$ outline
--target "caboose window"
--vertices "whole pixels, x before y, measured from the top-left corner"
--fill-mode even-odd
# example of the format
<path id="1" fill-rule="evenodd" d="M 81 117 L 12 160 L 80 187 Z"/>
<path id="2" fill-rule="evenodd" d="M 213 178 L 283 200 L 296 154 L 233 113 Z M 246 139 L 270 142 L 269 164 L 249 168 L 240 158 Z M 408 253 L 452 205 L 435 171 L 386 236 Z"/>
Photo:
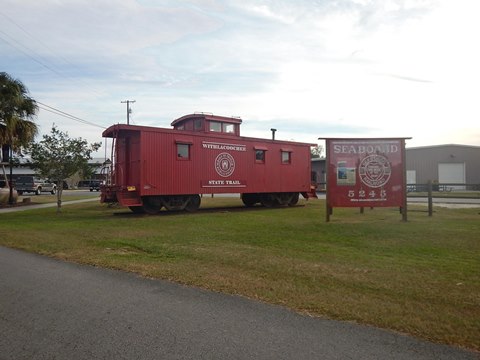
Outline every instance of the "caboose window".
<path id="1" fill-rule="evenodd" d="M 235 134 L 235 133 L 237 129 L 236 125 L 234 124 L 223 122 L 214 121 L 210 121 L 209 124 L 209 130 L 212 132 L 220 132 L 230 134 Z"/>
<path id="2" fill-rule="evenodd" d="M 281 151 L 281 158 L 282 164 L 290 164 L 291 162 L 291 152 L 289 151 Z"/>
<path id="3" fill-rule="evenodd" d="M 256 163 L 265 163 L 265 150 L 257 150 L 259 149 L 255 150 L 255 157 Z"/>
<path id="4" fill-rule="evenodd" d="M 210 131 L 215 132 L 222 132 L 222 122 L 210 121 Z"/>
<path id="5" fill-rule="evenodd" d="M 199 131 L 202 130 L 203 126 L 203 122 L 202 119 L 195 119 L 194 124 L 194 129 L 195 131 Z"/>
<path id="6" fill-rule="evenodd" d="M 188 160 L 190 157 L 190 145 L 188 144 L 177 143 L 177 159 Z"/>

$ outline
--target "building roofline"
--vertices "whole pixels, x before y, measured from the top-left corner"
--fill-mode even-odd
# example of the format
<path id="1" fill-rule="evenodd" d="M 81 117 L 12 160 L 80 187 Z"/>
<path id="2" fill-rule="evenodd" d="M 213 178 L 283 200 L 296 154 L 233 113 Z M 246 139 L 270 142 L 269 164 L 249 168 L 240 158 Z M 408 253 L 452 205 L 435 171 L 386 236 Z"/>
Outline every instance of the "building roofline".
<path id="1" fill-rule="evenodd" d="M 467 148 L 480 149 L 480 146 L 473 145 L 455 144 L 451 143 L 453 144 L 446 144 L 432 145 L 424 146 L 410 147 L 406 147 L 406 150 L 417 149 L 424 149 L 435 148 L 452 146 L 459 147 Z"/>

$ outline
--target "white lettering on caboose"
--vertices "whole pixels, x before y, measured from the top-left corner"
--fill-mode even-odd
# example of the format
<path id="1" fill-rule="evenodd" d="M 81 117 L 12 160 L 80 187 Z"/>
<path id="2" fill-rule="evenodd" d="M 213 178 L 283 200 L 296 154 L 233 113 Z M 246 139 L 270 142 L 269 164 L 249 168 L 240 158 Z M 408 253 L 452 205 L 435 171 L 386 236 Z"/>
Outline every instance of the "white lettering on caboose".
<path id="1" fill-rule="evenodd" d="M 201 146 L 205 149 L 220 150 L 239 151 L 243 152 L 246 151 L 246 145 L 240 144 L 232 144 L 215 142 L 211 142 L 203 141 Z"/>

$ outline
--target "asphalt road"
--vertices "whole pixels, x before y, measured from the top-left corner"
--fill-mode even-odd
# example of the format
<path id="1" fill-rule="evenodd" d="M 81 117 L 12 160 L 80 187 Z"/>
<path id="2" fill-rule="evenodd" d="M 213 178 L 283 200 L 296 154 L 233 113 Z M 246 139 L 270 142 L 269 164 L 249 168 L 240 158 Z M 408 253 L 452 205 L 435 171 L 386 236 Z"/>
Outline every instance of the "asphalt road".
<path id="1" fill-rule="evenodd" d="M 434 206 L 448 207 L 451 208 L 480 208 L 480 198 L 433 198 L 432 202 Z M 408 197 L 407 199 L 409 204 L 421 204 L 428 205 L 428 197 Z"/>
<path id="2" fill-rule="evenodd" d="M 0 359 L 254 359 L 450 359 L 477 359 L 479 355 L 452 347 L 420 341 L 410 337 L 366 326 L 302 316 L 281 307 L 272 306 L 236 296 L 230 296 L 182 286 L 169 282 L 141 278 L 132 274 L 63 262 L 45 257 L 0 247 Z"/>

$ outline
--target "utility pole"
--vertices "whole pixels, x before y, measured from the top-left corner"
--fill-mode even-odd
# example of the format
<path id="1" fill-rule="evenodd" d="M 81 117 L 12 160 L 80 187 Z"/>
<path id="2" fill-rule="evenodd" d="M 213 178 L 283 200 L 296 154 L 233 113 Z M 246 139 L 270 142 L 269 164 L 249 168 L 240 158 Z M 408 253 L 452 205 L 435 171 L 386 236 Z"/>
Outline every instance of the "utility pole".
<path id="1" fill-rule="evenodd" d="M 134 103 L 137 101 L 133 100 L 124 100 L 126 101 L 121 101 L 121 103 L 126 103 L 127 105 L 127 124 L 128 126 L 130 122 L 129 120 L 131 111 L 130 107 L 130 103 Z"/>

